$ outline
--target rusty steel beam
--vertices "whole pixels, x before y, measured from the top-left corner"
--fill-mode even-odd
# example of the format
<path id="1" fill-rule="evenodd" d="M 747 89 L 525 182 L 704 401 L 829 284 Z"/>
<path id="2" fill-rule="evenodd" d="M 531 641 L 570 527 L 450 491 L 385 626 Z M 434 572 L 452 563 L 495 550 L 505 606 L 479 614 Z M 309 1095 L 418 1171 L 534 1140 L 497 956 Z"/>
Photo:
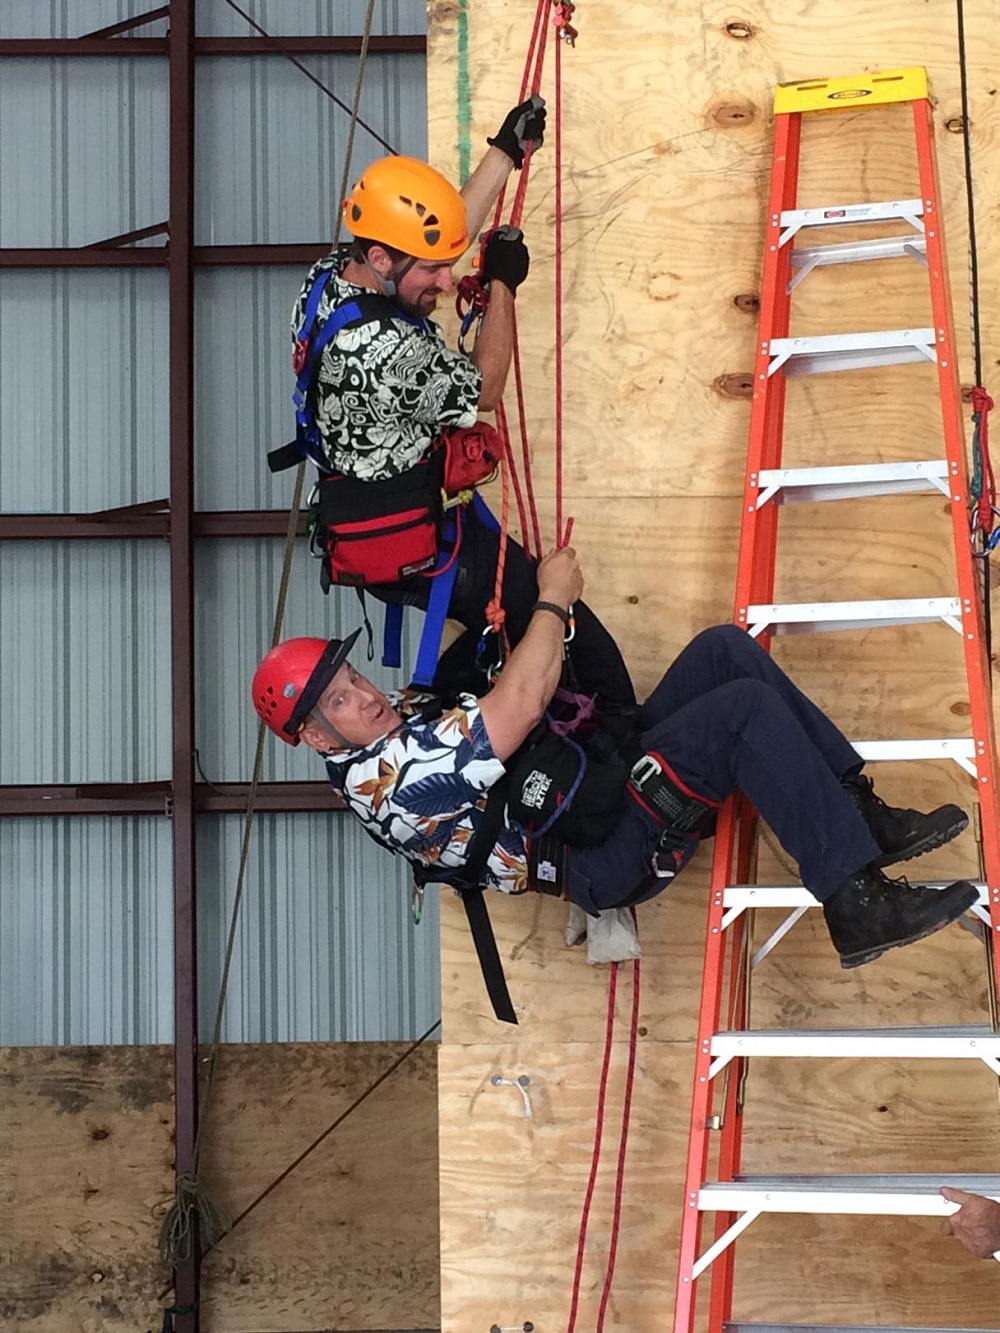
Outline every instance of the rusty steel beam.
<path id="1" fill-rule="evenodd" d="M 102 37 L 93 35 L 76 38 L 0 38 L 0 58 L 149 57 L 166 57 L 169 51 L 169 37 Z M 281 36 L 271 41 L 258 37 L 201 37 L 193 40 L 194 53 L 198 56 L 225 57 L 300 55 L 358 55 L 361 49 L 362 38 L 350 36 Z M 373 35 L 369 42 L 369 53 L 377 55 L 426 54 L 426 36 L 419 34 Z"/>
<path id="2" fill-rule="evenodd" d="M 197 915 L 194 780 L 194 587 L 192 519 L 193 511 L 194 364 L 193 347 L 194 297 L 194 68 L 195 0 L 171 0 L 168 63 L 169 176 L 168 329 L 171 672 L 172 750 L 171 780 L 172 800 L 174 975 L 175 1172 L 177 1177 L 195 1174 L 199 1095 L 198 1068 Z M 200 1333 L 201 1244 L 195 1217 L 189 1256 L 176 1261 L 174 1283 L 175 1333 Z"/>
<path id="3" fill-rule="evenodd" d="M 106 38 L 116 36 L 124 32 L 133 31 L 137 28 L 162 19 L 169 19 L 169 5 L 163 5 L 86 34 L 82 34 L 82 38 Z"/>
<path id="4" fill-rule="evenodd" d="M 271 266 L 294 265 L 310 266 L 333 248 L 333 239 L 310 243 L 263 245 L 226 245 L 196 246 L 194 252 L 195 263 L 200 267 L 209 266 Z"/>
<path id="5" fill-rule="evenodd" d="M 0 540 L 45 541 L 57 540 L 164 539 L 170 534 L 170 515 L 168 511 L 130 513 L 126 510 L 114 514 L 88 513 L 48 513 L 0 514 Z M 199 538 L 285 537 L 289 515 L 283 510 L 197 511 L 191 517 L 192 535 Z M 300 513 L 297 528 L 299 536 L 306 532 L 306 516 Z"/>
<path id="6" fill-rule="evenodd" d="M 0 817 L 111 816 L 173 816 L 171 785 L 168 781 L 135 784 L 21 785 L 0 786 Z M 258 783 L 253 809 L 258 813 L 280 813 L 343 812 L 347 807 L 326 781 Z M 251 787 L 249 783 L 199 783 L 194 786 L 194 807 L 199 814 L 242 814 L 246 812 Z"/>
<path id="7" fill-rule="evenodd" d="M 0 248 L 0 268 L 23 269 L 134 267 L 161 267 L 169 265 L 170 245 L 147 246 L 134 248 L 117 248 L 117 238 L 80 247 L 51 248 Z M 305 243 L 277 245 L 233 245 L 193 246 L 192 261 L 196 266 L 309 266 L 333 247 L 329 240 Z"/>

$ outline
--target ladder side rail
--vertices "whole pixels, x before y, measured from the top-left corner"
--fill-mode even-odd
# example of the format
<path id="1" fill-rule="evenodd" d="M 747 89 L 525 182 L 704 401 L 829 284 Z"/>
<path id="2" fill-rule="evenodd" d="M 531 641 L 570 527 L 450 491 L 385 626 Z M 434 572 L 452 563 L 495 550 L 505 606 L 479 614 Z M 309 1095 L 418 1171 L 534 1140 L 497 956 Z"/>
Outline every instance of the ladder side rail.
<path id="1" fill-rule="evenodd" d="M 951 487 L 951 514 L 962 619 L 966 672 L 970 695 L 970 722 L 976 748 L 977 786 L 985 877 L 988 884 L 994 976 L 1000 975 L 1000 804 L 997 787 L 997 758 L 991 686 L 991 664 L 986 644 L 984 611 L 970 538 L 968 516 L 968 477 L 964 419 L 955 342 L 954 323 L 944 241 L 932 109 L 929 99 L 912 103 L 921 191 L 924 202 L 929 284 L 938 344 L 937 365 L 944 437 Z"/>
<path id="2" fill-rule="evenodd" d="M 711 875 L 704 959 L 700 996 L 684 1194 L 681 1219 L 677 1283 L 673 1327 L 674 1333 L 694 1333 L 696 1283 L 693 1272 L 701 1241 L 703 1213 L 698 1206 L 699 1193 L 706 1178 L 709 1153 L 709 1125 L 715 1081 L 708 1076 L 711 1060 L 711 1040 L 721 1017 L 725 963 L 725 933 L 722 928 L 724 891 L 731 878 L 736 844 L 736 798 L 731 796 L 724 804 L 719 814 Z"/>
<path id="3" fill-rule="evenodd" d="M 762 470 L 780 468 L 786 380 L 782 374 L 769 375 L 771 339 L 788 335 L 790 316 L 791 245 L 780 245 L 781 213 L 796 204 L 801 118 L 797 113 L 775 116 L 775 138 L 765 233 L 748 449 L 739 548 L 736 595 L 737 605 L 773 600 L 774 565 L 777 537 L 777 509 L 772 503 L 757 508 L 759 474 Z"/>
<path id="4" fill-rule="evenodd" d="M 744 1090 L 749 1061 L 737 1056 L 724 1073 L 727 1080 L 723 1102 L 716 1179 L 733 1180 L 740 1172 L 742 1159 Z M 752 913 L 743 913 L 730 927 L 730 958 L 727 1030 L 743 1030 L 749 1026 L 752 971 L 750 956 Z M 724 1249 L 712 1266 L 707 1333 L 721 1333 L 732 1316 L 736 1247 L 731 1245 Z M 739 825 L 736 872 L 740 882 L 755 882 L 757 877 L 757 816 L 749 801 L 742 794 L 739 798 Z M 716 1214 L 715 1241 L 719 1240 L 737 1220 L 736 1213 Z"/>

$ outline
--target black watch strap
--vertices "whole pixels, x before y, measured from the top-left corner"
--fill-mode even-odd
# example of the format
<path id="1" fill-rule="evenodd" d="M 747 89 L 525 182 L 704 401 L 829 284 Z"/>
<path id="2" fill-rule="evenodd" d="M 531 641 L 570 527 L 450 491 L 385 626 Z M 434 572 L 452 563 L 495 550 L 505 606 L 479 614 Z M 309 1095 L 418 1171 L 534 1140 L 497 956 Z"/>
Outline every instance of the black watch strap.
<path id="1" fill-rule="evenodd" d="M 546 601 L 537 601 L 532 608 L 532 613 L 541 610 L 548 611 L 556 615 L 567 627 L 571 618 L 568 610 L 554 603 Z"/>

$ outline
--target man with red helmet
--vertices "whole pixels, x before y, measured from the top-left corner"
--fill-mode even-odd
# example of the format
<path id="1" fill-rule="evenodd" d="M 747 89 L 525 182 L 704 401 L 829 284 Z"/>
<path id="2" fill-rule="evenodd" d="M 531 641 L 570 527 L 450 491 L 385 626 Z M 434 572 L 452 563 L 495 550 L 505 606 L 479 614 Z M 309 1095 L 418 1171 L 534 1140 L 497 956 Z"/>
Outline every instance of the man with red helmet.
<path id="1" fill-rule="evenodd" d="M 461 193 L 430 165 L 402 155 L 382 158 L 365 169 L 343 205 L 344 226 L 354 239 L 312 266 L 291 318 L 302 430 L 311 440 L 294 458 L 281 450 L 283 467 L 304 454 L 318 464 L 316 543 L 323 557 L 325 581 L 364 587 L 382 601 L 428 608 L 438 553 L 459 546 L 447 614 L 468 629 L 448 653 L 437 680 L 470 689 L 478 678 L 475 661 L 496 576 L 498 545 L 496 526 L 481 500 L 445 515 L 441 512 L 442 434 L 471 428 L 500 402 L 511 362 L 516 292 L 528 273 L 529 254 L 520 230 L 498 227 L 485 245 L 479 275 L 490 301 L 470 354 L 449 350 L 432 315 L 440 298 L 454 291 L 454 267 L 478 233 L 510 174 L 544 140 L 545 101 L 536 95 L 511 110 Z M 635 703 L 630 678 L 616 645 L 586 606 L 577 607 L 573 663 L 580 688 L 621 704 Z M 519 544 L 509 542 L 502 595 L 506 633 L 513 644 L 524 634 L 537 593 L 534 566 Z M 346 311 L 352 316 L 330 335 Z M 436 610 L 439 637 L 444 608 Z M 317 353 L 324 328 L 328 339 Z"/>
<path id="2" fill-rule="evenodd" d="M 583 593 L 583 577 L 574 552 L 568 548 L 548 554 L 538 565 L 539 595 L 526 633 L 489 692 L 432 715 L 414 713 L 363 678 L 347 660 L 355 640 L 294 639 L 268 652 L 253 678 L 252 697 L 260 719 L 289 745 L 303 741 L 324 757 L 331 783 L 376 842 L 409 859 L 424 880 L 508 891 L 562 892 L 591 915 L 644 901 L 661 891 L 688 862 L 720 803 L 737 787 L 747 795 L 799 866 L 803 882 L 822 904 L 827 925 L 843 966 L 854 967 L 930 934 L 962 915 L 978 897 L 975 886 L 960 880 L 941 890 L 886 878 L 882 867 L 912 858 L 954 839 L 969 823 L 963 811 L 949 804 L 928 814 L 888 806 L 876 796 L 857 753 L 831 721 L 802 693 L 748 633 L 732 624 L 705 630 L 682 651 L 645 704 L 634 745 L 612 753 L 541 728 L 562 673 L 566 609 Z"/>

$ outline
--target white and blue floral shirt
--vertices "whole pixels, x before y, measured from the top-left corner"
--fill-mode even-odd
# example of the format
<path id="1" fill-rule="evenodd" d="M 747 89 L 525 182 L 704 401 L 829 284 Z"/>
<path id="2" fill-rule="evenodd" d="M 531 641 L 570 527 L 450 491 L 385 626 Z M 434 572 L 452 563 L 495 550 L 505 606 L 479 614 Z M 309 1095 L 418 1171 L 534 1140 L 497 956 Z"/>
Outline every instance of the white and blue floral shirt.
<path id="1" fill-rule="evenodd" d="M 315 419 L 332 469 L 365 482 L 392 478 L 418 464 L 443 426 L 469 427 L 476 423 L 482 380 L 480 372 L 465 355 L 448 349 L 436 323 L 428 318 L 421 327 L 390 315 L 340 330 L 324 348 L 317 369 L 314 396 Z M 324 321 L 333 309 L 362 295 L 365 291 L 338 276 L 349 260 L 344 247 L 318 261 L 310 271 L 292 313 L 293 346 L 303 319 L 308 290 L 322 272 L 331 272 L 318 306 L 317 318 Z"/>
<path id="2" fill-rule="evenodd" d="M 402 854 L 429 866 L 455 870 L 466 862 L 468 846 L 483 817 L 489 790 L 504 774 L 504 766 L 493 751 L 476 698 L 464 695 L 459 705 L 432 721 L 412 720 L 365 748 L 324 756 L 331 784 L 369 833 Z M 528 891 L 525 845 L 522 836 L 504 821 L 484 871 L 484 886 L 513 894 Z M 388 695 L 395 707 L 400 696 Z"/>

